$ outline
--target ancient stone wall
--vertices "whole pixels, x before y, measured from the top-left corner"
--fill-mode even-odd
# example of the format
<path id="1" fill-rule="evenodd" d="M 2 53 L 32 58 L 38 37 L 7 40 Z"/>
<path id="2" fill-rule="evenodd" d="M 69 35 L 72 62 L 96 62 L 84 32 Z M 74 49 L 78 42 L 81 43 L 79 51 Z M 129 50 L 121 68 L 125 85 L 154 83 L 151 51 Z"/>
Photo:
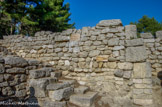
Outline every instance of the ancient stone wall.
<path id="1" fill-rule="evenodd" d="M 141 38 L 137 38 L 137 30 L 135 25 L 131 25 L 123 26 L 120 20 L 103 20 L 98 23 L 95 27 L 84 27 L 80 30 L 72 29 L 67 30 L 60 33 L 54 33 L 47 31 L 42 31 L 35 34 L 35 37 L 25 37 L 20 35 L 16 36 L 7 36 L 3 38 L 5 39 L 0 41 L 2 45 L 16 53 L 20 56 L 27 59 L 31 59 L 31 58 L 46 62 L 50 64 L 57 70 L 62 71 L 65 77 L 75 79 L 82 85 L 87 85 L 93 90 L 100 92 L 100 95 L 105 96 L 107 95 L 112 101 L 124 106 L 130 106 L 124 104 L 128 104 L 132 103 L 140 105 L 149 105 L 153 103 L 152 98 L 152 73 L 157 76 L 157 72 L 161 71 L 162 67 L 162 48 L 162 38 L 161 40 L 162 35 L 161 31 L 157 32 L 156 39 L 149 33 L 145 33 L 141 34 Z"/>

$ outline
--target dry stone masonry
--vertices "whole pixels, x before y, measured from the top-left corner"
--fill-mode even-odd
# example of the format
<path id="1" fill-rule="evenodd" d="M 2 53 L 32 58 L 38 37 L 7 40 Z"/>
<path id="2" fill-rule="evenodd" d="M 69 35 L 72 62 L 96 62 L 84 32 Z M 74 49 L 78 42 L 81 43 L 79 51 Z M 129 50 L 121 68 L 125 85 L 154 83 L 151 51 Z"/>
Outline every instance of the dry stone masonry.
<path id="1" fill-rule="evenodd" d="M 135 25 L 131 25 L 123 26 L 121 20 L 116 20 L 103 20 L 98 23 L 95 27 L 84 27 L 78 30 L 74 29 L 69 29 L 65 31 L 61 32 L 55 33 L 49 31 L 45 31 L 37 32 L 34 37 L 27 37 L 20 35 L 5 36 L 3 40 L 0 41 L 1 45 L 12 51 L 12 53 L 16 53 L 17 55 L 26 59 L 34 59 L 45 63 L 46 65 L 51 66 L 57 71 L 61 71 L 61 74 L 58 72 L 56 74 L 52 68 L 38 68 L 34 66 L 35 61 L 31 61 L 26 62 L 22 59 L 13 59 L 6 57 L 4 62 L 8 65 L 12 64 L 14 68 L 7 68 L 6 72 L 4 73 L 3 66 L 3 60 L 1 66 L 1 71 L 5 76 L 6 73 L 17 73 L 22 75 L 25 71 L 22 69 L 30 64 L 30 68 L 35 68 L 28 71 L 29 74 L 27 84 L 35 89 L 36 94 L 35 94 L 37 98 L 44 98 L 48 97 L 53 100 L 42 100 L 44 101 L 43 105 L 46 106 L 54 105 L 65 106 L 65 102 L 68 100 L 72 103 L 79 106 L 92 106 L 96 96 L 102 96 L 98 103 L 99 107 L 103 104 L 109 104 L 110 107 L 137 107 L 142 106 L 157 107 L 153 98 L 153 77 L 157 77 L 158 72 L 162 71 L 162 31 L 156 32 L 156 38 L 150 33 L 144 33 L 140 34 L 140 38 L 137 38 L 137 29 Z M 58 82 L 56 77 L 62 74 L 65 78 L 77 80 L 80 85 L 84 85 L 86 86 L 74 87 L 74 81 L 70 80 L 70 83 L 66 81 Z M 86 92 L 90 88 L 94 92 Z M 4 83 L 2 78 L 1 83 Z"/>

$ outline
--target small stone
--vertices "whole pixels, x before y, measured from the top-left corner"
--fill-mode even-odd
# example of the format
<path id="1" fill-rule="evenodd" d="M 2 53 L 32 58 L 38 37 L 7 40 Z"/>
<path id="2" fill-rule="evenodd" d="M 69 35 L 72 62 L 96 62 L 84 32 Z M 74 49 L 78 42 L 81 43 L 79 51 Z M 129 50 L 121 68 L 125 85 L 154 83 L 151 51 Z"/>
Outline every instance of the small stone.
<path id="1" fill-rule="evenodd" d="M 1 63 L 0 66 L 0 73 L 4 73 L 5 71 L 5 69 L 3 65 Z"/>
<path id="2" fill-rule="evenodd" d="M 132 71 L 124 71 L 124 73 L 123 78 L 128 79 L 132 78 L 131 77 Z"/>
<path id="3" fill-rule="evenodd" d="M 90 51 L 89 55 L 90 57 L 94 57 L 100 54 L 100 51 L 98 50 L 94 50 Z"/>
<path id="4" fill-rule="evenodd" d="M 16 91 L 16 92 L 15 96 L 19 98 L 21 97 L 25 97 L 27 93 L 26 94 L 26 90 L 19 90 L 21 91 Z"/>
<path id="5" fill-rule="evenodd" d="M 7 69 L 6 71 L 7 73 L 16 74 L 25 73 L 25 69 L 23 68 L 13 68 L 11 69 Z"/>
<path id="6" fill-rule="evenodd" d="M 114 75 L 118 77 L 123 77 L 124 72 L 123 71 L 118 69 L 119 70 L 115 70 L 114 73 Z"/>
<path id="7" fill-rule="evenodd" d="M 109 39 L 108 42 L 108 46 L 117 46 L 119 43 L 119 38 L 111 38 L 113 39 Z"/>

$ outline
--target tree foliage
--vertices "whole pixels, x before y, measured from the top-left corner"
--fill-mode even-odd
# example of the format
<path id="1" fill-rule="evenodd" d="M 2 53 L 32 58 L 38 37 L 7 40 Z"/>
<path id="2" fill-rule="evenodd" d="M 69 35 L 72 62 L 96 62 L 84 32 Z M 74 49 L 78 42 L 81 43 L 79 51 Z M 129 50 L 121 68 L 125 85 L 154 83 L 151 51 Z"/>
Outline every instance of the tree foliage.
<path id="1" fill-rule="evenodd" d="M 154 36 L 155 34 L 155 32 L 159 30 L 162 30 L 162 23 L 160 23 L 153 17 L 154 18 L 149 18 L 149 17 L 145 15 L 146 16 L 143 16 L 140 20 L 139 18 L 138 22 L 133 22 L 135 23 L 131 22 L 130 24 L 133 24 L 137 26 L 137 30 L 138 34 L 141 33 L 149 32 L 153 34 Z"/>
<path id="2" fill-rule="evenodd" d="M 69 16 L 71 15 L 69 12 L 69 4 L 64 4 L 64 0 L 1 0 L 0 5 L 0 25 L 1 31 L 0 31 L 2 35 L 15 34 L 19 34 L 32 35 L 36 32 L 42 30 L 48 30 L 53 31 L 55 32 L 64 30 L 70 28 L 74 27 L 74 24 L 68 24 L 69 19 L 70 20 Z"/>

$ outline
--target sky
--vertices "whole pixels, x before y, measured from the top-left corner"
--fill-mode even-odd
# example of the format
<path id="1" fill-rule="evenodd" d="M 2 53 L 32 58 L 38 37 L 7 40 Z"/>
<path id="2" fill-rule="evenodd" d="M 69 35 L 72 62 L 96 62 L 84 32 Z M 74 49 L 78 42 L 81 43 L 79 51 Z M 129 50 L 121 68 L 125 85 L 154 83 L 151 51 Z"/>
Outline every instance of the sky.
<path id="1" fill-rule="evenodd" d="M 76 29 L 81 29 L 82 27 L 86 27 L 90 26 L 91 27 L 96 26 L 97 23 L 101 20 L 122 19 L 121 20 L 123 24 L 123 25 L 127 25 L 131 22 L 134 22 L 139 20 L 144 15 L 146 15 L 151 18 L 154 17 L 157 21 L 162 22 L 162 0 L 65 0 L 65 4 L 66 3 L 68 2 L 70 5 L 70 9 L 71 17 L 70 15 L 71 21 L 68 23 L 72 23 L 75 22 L 75 25 Z"/>

